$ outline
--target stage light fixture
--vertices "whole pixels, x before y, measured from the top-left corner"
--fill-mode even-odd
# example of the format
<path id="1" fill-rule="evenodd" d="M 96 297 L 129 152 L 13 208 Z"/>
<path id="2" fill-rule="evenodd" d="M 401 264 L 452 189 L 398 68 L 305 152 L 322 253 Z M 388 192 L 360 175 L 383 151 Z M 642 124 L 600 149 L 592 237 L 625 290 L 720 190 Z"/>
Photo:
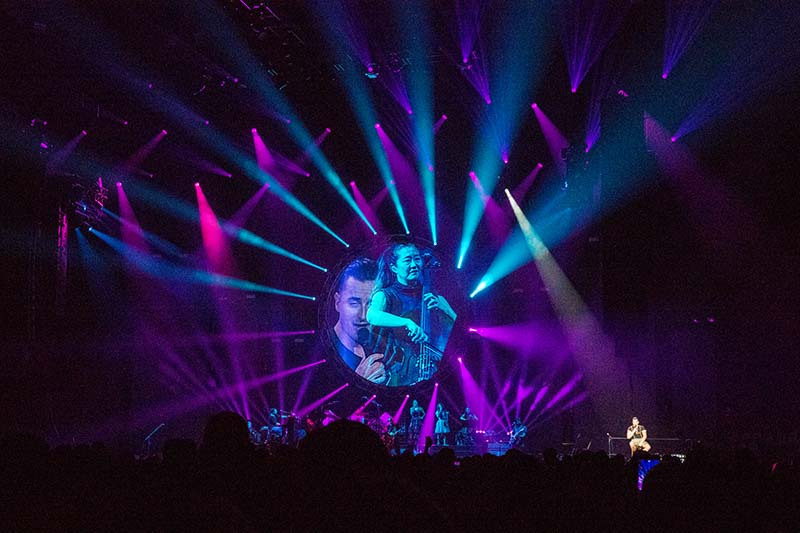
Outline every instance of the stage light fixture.
<path id="1" fill-rule="evenodd" d="M 102 210 L 105 202 L 108 198 L 108 189 L 103 186 L 101 177 L 98 180 L 88 185 L 81 183 L 73 183 L 70 193 L 70 203 L 72 207 L 72 214 L 76 216 L 77 226 L 84 226 L 86 227 L 98 225 L 102 222 L 105 217 Z"/>
<path id="2" fill-rule="evenodd" d="M 370 79 L 377 79 L 380 74 L 379 70 L 378 65 L 374 63 L 370 63 L 367 67 L 366 71 L 364 73 L 365 76 Z"/>
<path id="3" fill-rule="evenodd" d="M 475 289 L 470 295 L 470 298 L 474 298 L 475 295 L 481 291 L 486 288 L 487 284 L 486 281 L 481 281 Z"/>

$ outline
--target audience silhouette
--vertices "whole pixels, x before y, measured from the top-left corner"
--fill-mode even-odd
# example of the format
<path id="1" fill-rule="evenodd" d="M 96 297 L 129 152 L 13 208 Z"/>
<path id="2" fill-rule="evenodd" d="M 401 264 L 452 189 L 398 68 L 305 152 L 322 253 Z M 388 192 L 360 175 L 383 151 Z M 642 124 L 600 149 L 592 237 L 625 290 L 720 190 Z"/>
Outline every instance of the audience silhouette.
<path id="1" fill-rule="evenodd" d="M 310 433 L 296 448 L 256 448 L 249 442 L 246 421 L 234 412 L 221 412 L 209 417 L 200 446 L 187 439 L 166 440 L 160 457 L 136 457 L 97 444 L 49 449 L 45 441 L 30 434 L 0 434 L 0 528 L 4 531 L 47 530 L 338 531 L 607 531 L 642 527 L 650 531 L 792 531 L 800 521 L 800 476 L 795 459 L 763 461 L 747 450 L 724 451 L 697 445 L 682 460 L 667 455 L 648 472 L 640 491 L 637 485 L 638 461 L 652 457 L 639 452 L 633 459 L 587 451 L 561 457 L 551 448 L 536 456 L 510 449 L 504 456 L 484 455 L 458 459 L 452 449 L 444 448 L 434 455 L 405 453 L 392 458 L 377 434 L 363 424 L 342 420 Z"/>

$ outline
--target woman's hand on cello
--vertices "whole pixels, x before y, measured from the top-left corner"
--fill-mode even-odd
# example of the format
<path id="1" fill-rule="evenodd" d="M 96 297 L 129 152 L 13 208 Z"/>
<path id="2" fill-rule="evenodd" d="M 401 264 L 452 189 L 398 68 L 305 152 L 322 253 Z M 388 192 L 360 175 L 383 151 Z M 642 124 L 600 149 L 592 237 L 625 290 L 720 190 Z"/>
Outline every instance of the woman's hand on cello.
<path id="1" fill-rule="evenodd" d="M 443 296 L 430 293 L 426 293 L 423 297 L 423 301 L 428 309 L 438 309 L 455 320 L 455 313 L 447 300 Z"/>
<path id="2" fill-rule="evenodd" d="M 419 325 L 409 319 L 406 325 L 406 329 L 408 334 L 411 338 L 411 342 L 418 343 L 428 341 L 428 337 Z"/>

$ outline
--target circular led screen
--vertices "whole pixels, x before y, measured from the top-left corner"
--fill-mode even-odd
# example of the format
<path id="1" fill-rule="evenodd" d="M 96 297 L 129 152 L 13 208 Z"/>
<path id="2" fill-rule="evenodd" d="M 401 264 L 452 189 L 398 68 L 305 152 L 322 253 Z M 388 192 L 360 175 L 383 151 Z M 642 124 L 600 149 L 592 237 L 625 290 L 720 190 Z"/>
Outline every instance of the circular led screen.
<path id="1" fill-rule="evenodd" d="M 443 366 L 458 318 L 460 295 L 454 274 L 446 270 L 433 247 L 409 240 L 387 240 L 341 262 L 331 277 L 321 316 L 329 350 L 345 371 L 353 374 L 365 384 L 389 387 L 408 387 L 432 380 Z"/>

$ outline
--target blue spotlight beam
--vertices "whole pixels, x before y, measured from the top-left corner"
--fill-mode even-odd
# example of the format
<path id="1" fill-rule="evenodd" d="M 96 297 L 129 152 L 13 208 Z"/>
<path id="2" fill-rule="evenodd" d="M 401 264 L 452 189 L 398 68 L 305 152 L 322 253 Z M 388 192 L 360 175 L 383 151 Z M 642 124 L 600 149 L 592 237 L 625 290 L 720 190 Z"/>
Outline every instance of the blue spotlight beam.
<path id="1" fill-rule="evenodd" d="M 122 241 L 91 227 L 88 231 L 96 236 L 132 263 L 141 271 L 153 277 L 192 284 L 196 284 L 272 294 L 315 301 L 315 297 L 275 288 L 227 276 L 181 266 L 149 256 L 125 244 Z"/>
<path id="2" fill-rule="evenodd" d="M 598 185 L 602 175 L 602 197 L 579 205 L 569 201 L 568 192 L 561 187 L 545 196 L 543 202 L 527 212 L 526 216 L 537 229 L 542 240 L 548 247 L 553 248 L 574 232 L 587 224 L 597 220 L 626 202 L 633 193 L 649 185 L 655 174 L 651 171 L 653 163 L 644 146 L 644 139 L 630 133 L 641 130 L 642 116 L 637 113 L 623 113 L 609 123 L 599 144 L 603 146 L 581 177 L 587 183 Z M 478 293 L 531 261 L 521 230 L 517 227 L 505 242 L 480 280 L 482 287 Z M 544 178 L 550 179 L 552 174 Z"/>
<path id="3" fill-rule="evenodd" d="M 402 29 L 401 34 L 406 37 L 405 43 L 408 47 L 410 60 L 409 72 L 409 96 L 413 113 L 413 124 L 416 143 L 417 169 L 420 177 L 431 234 L 431 240 L 434 245 L 438 244 L 436 213 L 433 108 L 433 89 L 432 76 L 427 58 L 431 47 L 429 30 L 430 26 L 429 20 L 428 3 L 421 0 L 411 0 L 407 3 L 396 2 L 396 11 Z"/>
<path id="4" fill-rule="evenodd" d="M 134 195 L 143 199 L 151 206 L 168 215 L 175 216 L 185 221 L 193 223 L 199 222 L 199 216 L 195 207 L 184 201 L 140 183 L 134 182 L 128 186 Z M 299 256 L 298 255 L 251 232 L 227 221 L 219 220 L 221 226 L 226 234 L 245 244 L 285 257 L 325 272 L 327 269 Z M 175 246 L 154 235 L 144 231 L 146 239 L 158 247 L 169 246 L 173 250 L 172 255 L 181 255 L 174 253 Z M 121 221 L 116 214 L 104 209 L 109 214 L 114 218 Z"/>
<path id="5" fill-rule="evenodd" d="M 377 121 L 375 111 L 362 74 L 348 57 L 356 55 L 349 45 L 343 41 L 337 30 L 346 23 L 343 13 L 347 6 L 328 0 L 311 2 L 317 9 L 313 10 L 321 15 L 317 18 L 325 31 L 344 67 L 343 80 L 347 87 L 347 94 L 372 156 L 380 174 L 387 188 L 405 233 L 410 233 L 405 214 L 396 188 L 388 159 L 383 149 L 379 138 L 374 128 Z"/>
<path id="6" fill-rule="evenodd" d="M 163 110 L 179 120 L 182 127 L 187 128 L 186 132 L 220 154 L 227 159 L 229 163 L 240 169 L 250 178 L 262 185 L 268 184 L 270 193 L 276 196 L 287 205 L 347 247 L 350 245 L 345 241 L 297 198 L 280 184 L 274 177 L 259 167 L 252 157 L 235 147 L 220 133 L 210 126 L 192 127 L 202 119 L 180 103 L 155 91 L 159 95 L 159 99 L 163 105 Z"/>
<path id="7" fill-rule="evenodd" d="M 145 241 L 162 252 L 175 257 L 181 257 L 185 254 L 179 247 L 157 235 L 141 229 L 142 234 L 144 235 Z M 104 207 L 102 211 L 121 224 L 128 224 L 120 216 Z"/>
<path id="8" fill-rule="evenodd" d="M 491 86 L 497 88 L 491 98 L 492 105 L 485 109 L 472 158 L 472 169 L 478 177 L 487 196 L 491 196 L 503 165 L 503 155 L 507 154 L 517 132 L 523 115 L 520 111 L 529 101 L 543 71 L 544 61 L 548 52 L 549 30 L 552 26 L 553 2 L 547 1 L 536 5 L 532 3 L 519 3 L 505 11 L 502 23 L 502 41 L 496 46 L 497 52 L 489 65 L 492 76 Z M 464 218 L 456 268 L 462 267 L 472 240 L 485 210 L 485 203 L 477 189 L 467 180 L 467 187 Z"/>
<path id="9" fill-rule="evenodd" d="M 533 257 L 528 253 L 525 237 L 520 228 L 516 227 L 509 236 L 498 252 L 484 275 L 469 297 L 474 297 L 479 293 L 518 269 L 532 261 Z M 547 242 L 558 243 L 574 229 L 571 219 L 572 209 L 564 208 L 548 216 L 544 214 L 542 210 L 534 211 L 538 214 L 535 219 L 542 221 L 537 224 L 542 236 Z"/>
<path id="10" fill-rule="evenodd" d="M 230 164 L 244 171 L 245 175 L 262 184 L 271 183 L 270 191 L 293 209 L 349 248 L 349 245 L 271 176 L 261 170 L 249 155 L 236 148 L 226 137 L 207 124 L 206 120 L 178 100 L 165 93 L 151 80 L 142 79 L 133 73 L 135 62 L 126 54 L 113 45 L 114 39 L 99 23 L 87 19 L 67 8 L 56 8 L 49 14 L 56 26 L 69 25 L 72 30 L 69 34 L 69 43 L 81 50 L 88 61 L 102 68 L 105 73 L 119 85 L 145 103 L 157 109 L 173 120 L 184 132 L 226 158 Z M 204 5 L 208 7 L 211 3 L 198 1 L 191 4 L 197 7 Z M 260 68 L 257 63 L 252 63 L 253 71 L 259 72 Z M 216 27 L 226 19 L 223 13 Z M 230 32 L 227 38 L 235 38 L 235 32 Z M 91 40 L 85 39 L 86 35 L 94 36 Z"/>
<path id="11" fill-rule="evenodd" d="M 277 245 L 270 242 L 247 230 L 231 224 L 223 223 L 222 227 L 225 233 L 235 238 L 241 242 L 245 243 L 272 253 L 280 255 L 327 273 L 328 269 L 303 258 Z"/>
<path id="12" fill-rule="evenodd" d="M 203 1 L 196 1 L 195 6 L 199 15 L 206 23 L 206 27 L 215 33 L 222 45 L 221 49 L 232 62 L 243 72 L 243 76 L 257 91 L 259 95 L 268 106 L 276 110 L 279 115 L 286 118 L 283 122 L 295 142 L 307 152 L 309 158 L 327 181 L 347 204 L 359 217 L 374 235 L 376 231 L 354 200 L 342 179 L 333 168 L 323 153 L 320 147 L 315 144 L 314 138 L 303 124 L 287 99 L 274 85 L 265 74 L 263 67 L 240 37 L 222 9 L 213 2 Z"/>
<path id="13" fill-rule="evenodd" d="M 272 176 L 258 167 L 257 163 L 250 158 L 244 156 L 239 161 L 239 166 L 245 170 L 250 177 L 254 178 L 261 184 L 269 184 L 269 191 L 277 196 L 290 207 L 318 226 L 345 246 L 349 248 L 349 244 L 329 227 L 317 216 L 312 212 L 298 199 L 293 194 L 287 190 Z"/>

